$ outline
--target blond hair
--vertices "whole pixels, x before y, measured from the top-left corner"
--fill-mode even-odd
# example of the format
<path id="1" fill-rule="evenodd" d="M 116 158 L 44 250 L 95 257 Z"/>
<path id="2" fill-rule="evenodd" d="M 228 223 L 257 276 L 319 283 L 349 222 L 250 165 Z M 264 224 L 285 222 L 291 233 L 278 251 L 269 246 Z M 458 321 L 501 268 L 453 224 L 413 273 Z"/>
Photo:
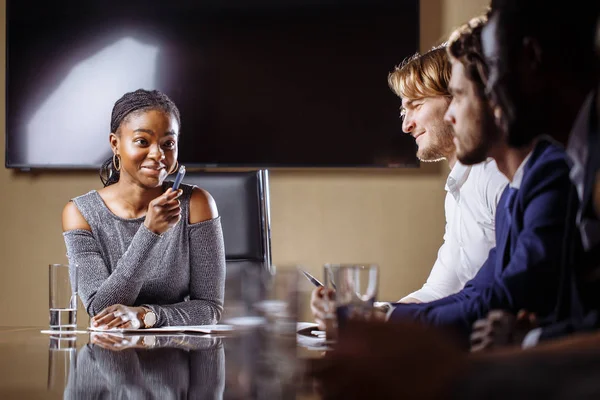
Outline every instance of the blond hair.
<path id="1" fill-rule="evenodd" d="M 441 45 L 430 50 L 422 55 L 418 53 L 406 59 L 391 72 L 388 76 L 388 83 L 393 92 L 400 97 L 409 100 L 414 100 L 427 97 L 438 96 L 450 96 L 448 90 L 448 86 L 451 74 L 451 67 L 445 45 Z"/>

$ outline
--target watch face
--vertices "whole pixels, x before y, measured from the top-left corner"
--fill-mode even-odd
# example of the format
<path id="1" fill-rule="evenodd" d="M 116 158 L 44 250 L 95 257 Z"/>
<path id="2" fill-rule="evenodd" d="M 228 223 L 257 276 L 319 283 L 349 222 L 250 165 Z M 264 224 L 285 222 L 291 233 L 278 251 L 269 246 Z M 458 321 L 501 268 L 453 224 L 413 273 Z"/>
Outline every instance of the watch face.
<path id="1" fill-rule="evenodd" d="M 156 315 L 154 312 L 150 311 L 146 313 L 144 317 L 144 324 L 146 328 L 149 328 L 153 326 L 156 322 Z"/>
<path id="2" fill-rule="evenodd" d="M 142 339 L 142 343 L 143 345 L 148 347 L 152 347 L 156 345 L 156 340 L 155 336 L 144 336 Z"/>

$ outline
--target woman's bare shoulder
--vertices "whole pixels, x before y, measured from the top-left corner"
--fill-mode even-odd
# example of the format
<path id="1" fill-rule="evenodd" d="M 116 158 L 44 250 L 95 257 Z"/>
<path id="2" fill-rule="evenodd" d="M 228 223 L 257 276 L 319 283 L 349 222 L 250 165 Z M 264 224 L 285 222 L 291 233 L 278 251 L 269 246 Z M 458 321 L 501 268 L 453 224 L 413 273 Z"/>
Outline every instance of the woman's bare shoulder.
<path id="1" fill-rule="evenodd" d="M 213 219 L 218 217 L 218 210 L 214 200 L 210 193 L 203 189 L 194 186 L 191 196 L 190 201 L 189 223 L 191 224 Z"/>
<path id="2" fill-rule="evenodd" d="M 86 230 L 91 231 L 91 228 L 73 201 L 71 199 L 65 206 L 62 213 L 62 222 L 63 232 L 78 229 Z"/>

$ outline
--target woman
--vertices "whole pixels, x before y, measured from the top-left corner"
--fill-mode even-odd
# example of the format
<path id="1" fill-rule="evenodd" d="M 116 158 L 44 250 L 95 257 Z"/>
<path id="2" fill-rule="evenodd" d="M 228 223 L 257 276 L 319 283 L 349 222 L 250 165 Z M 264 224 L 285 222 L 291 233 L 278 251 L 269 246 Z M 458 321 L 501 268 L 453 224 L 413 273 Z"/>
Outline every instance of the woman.
<path id="1" fill-rule="evenodd" d="M 223 307 L 225 263 L 222 229 L 216 206 L 210 194 L 199 188 L 182 184 L 179 190 L 173 191 L 164 178 L 177 170 L 178 141 L 180 125 L 180 116 L 177 107 L 166 95 L 158 91 L 139 90 L 126 94 L 116 102 L 112 111 L 110 141 L 113 157 L 105 162 L 100 172 L 104 187 L 75 198 L 65 206 L 62 218 L 64 235 L 70 264 L 78 266 L 79 293 L 88 313 L 92 317 L 91 326 L 101 328 L 144 328 L 164 326 L 213 324 L 219 321 Z"/>

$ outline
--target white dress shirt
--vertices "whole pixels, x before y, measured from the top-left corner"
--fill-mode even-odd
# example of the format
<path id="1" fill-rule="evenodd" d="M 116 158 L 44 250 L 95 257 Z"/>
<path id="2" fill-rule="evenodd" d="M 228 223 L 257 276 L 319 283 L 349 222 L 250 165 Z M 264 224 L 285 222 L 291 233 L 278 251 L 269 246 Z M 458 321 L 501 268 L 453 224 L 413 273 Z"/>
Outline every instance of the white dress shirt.
<path id="1" fill-rule="evenodd" d="M 413 298 L 423 302 L 427 302 L 442 298 L 460 291 L 464 287 L 465 283 L 473 278 L 488 257 L 489 252 L 495 245 L 495 210 L 500 197 L 508 182 L 507 178 L 498 171 L 495 161 L 490 159 L 470 167 L 457 162 L 448 177 L 446 184 L 445 212 L 446 222 L 444 241 L 438 252 L 438 257 L 426 282 L 422 288 L 408 295 L 404 299 Z"/>
<path id="2" fill-rule="evenodd" d="M 524 176 L 524 170 L 525 166 L 529 160 L 533 152 L 531 150 L 523 160 L 515 172 L 512 179 L 509 184 L 510 187 L 519 190 Z"/>

